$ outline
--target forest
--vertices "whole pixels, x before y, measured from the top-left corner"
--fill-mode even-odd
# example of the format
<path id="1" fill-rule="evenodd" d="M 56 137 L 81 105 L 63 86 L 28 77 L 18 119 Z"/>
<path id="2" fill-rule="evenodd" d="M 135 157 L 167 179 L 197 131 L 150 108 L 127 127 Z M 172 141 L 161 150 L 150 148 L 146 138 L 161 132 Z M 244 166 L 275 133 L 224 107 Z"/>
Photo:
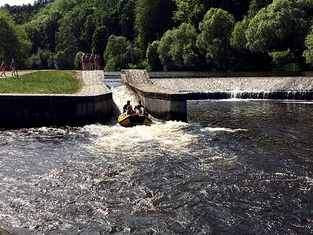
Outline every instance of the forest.
<path id="1" fill-rule="evenodd" d="M 313 0 L 307 0 L 37 0 L 32 4 L 17 6 L 4 5 L 0 10 L 0 60 L 10 61 L 14 57 L 20 69 L 49 69 L 54 68 L 54 60 L 57 56 L 61 58 L 61 69 L 80 69 L 80 59 L 83 53 L 90 53 L 100 55 L 102 59 L 102 66 L 105 71 L 116 71 L 127 68 L 142 68 L 152 71 L 230 70 L 235 71 L 249 71 L 272 70 L 295 71 L 309 70 L 313 68 Z"/>

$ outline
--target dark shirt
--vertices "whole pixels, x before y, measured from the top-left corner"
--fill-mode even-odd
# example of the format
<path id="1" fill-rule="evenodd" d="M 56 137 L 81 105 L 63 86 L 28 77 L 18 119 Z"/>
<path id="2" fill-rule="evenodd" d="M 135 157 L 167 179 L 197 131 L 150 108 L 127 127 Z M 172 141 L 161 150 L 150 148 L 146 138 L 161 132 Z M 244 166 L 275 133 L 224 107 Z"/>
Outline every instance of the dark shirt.
<path id="1" fill-rule="evenodd" d="M 123 112 L 124 114 L 127 110 L 128 104 L 125 104 L 123 107 Z"/>

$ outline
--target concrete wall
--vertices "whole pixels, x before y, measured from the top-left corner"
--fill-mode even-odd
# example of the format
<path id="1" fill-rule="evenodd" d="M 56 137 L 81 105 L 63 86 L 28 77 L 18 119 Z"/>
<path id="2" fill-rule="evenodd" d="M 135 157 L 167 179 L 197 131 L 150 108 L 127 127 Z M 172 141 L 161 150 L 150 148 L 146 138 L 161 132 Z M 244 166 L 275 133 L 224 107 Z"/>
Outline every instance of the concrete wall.
<path id="1" fill-rule="evenodd" d="M 148 112 L 154 116 L 155 117 L 164 120 L 173 120 L 186 121 L 187 119 L 187 108 L 186 101 L 182 101 L 168 100 L 160 99 L 145 97 L 144 96 L 140 98 L 144 101 L 143 102 L 147 108 Z"/>
<path id="2" fill-rule="evenodd" d="M 112 93 L 96 96 L 73 96 L 41 95 L 0 95 L 0 108 L 1 112 L 0 117 L 0 127 L 27 127 L 51 125 L 79 125 L 104 121 L 112 116 Z"/>
<path id="3" fill-rule="evenodd" d="M 165 120 L 170 120 L 187 121 L 187 102 L 185 93 L 177 92 L 169 89 L 163 88 L 153 85 L 149 78 L 148 73 L 144 70 L 121 70 L 121 78 L 125 85 L 132 89 L 137 97 L 142 100 L 148 112 L 153 116 L 160 119 Z"/>

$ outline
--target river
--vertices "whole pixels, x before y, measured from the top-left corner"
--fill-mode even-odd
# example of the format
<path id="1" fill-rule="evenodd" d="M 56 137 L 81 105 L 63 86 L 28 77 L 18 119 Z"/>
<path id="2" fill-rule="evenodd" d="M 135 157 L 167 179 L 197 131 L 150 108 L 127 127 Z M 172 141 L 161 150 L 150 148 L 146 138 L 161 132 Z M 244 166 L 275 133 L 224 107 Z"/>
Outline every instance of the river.
<path id="1" fill-rule="evenodd" d="M 131 128 L 125 128 L 118 125 L 115 118 L 105 124 L 97 124 L 78 127 L 49 127 L 7 130 L 0 130 L 0 226 L 15 234 L 191 234 L 310 234 L 313 230 L 313 138 L 312 130 L 313 118 L 313 102 L 262 100 L 232 100 L 206 100 L 188 101 L 188 123 L 181 122 L 153 120 L 152 126 L 139 126 Z M 113 96 L 119 108 L 127 98 L 136 101 L 125 87 L 112 86 Z"/>

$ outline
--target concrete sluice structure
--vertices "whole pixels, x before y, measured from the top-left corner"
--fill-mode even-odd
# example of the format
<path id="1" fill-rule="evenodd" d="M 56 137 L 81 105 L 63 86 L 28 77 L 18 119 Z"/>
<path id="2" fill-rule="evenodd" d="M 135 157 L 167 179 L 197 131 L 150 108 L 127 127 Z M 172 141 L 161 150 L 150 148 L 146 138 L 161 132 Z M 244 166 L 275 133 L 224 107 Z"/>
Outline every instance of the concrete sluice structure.
<path id="1" fill-rule="evenodd" d="M 160 119 L 164 120 L 168 120 L 187 121 L 187 93 L 182 92 L 178 92 L 164 87 L 160 87 L 153 84 L 150 79 L 147 71 L 143 70 L 121 70 L 121 78 L 125 85 L 129 87 L 135 94 L 138 98 L 142 100 L 148 112 L 153 116 Z"/>

